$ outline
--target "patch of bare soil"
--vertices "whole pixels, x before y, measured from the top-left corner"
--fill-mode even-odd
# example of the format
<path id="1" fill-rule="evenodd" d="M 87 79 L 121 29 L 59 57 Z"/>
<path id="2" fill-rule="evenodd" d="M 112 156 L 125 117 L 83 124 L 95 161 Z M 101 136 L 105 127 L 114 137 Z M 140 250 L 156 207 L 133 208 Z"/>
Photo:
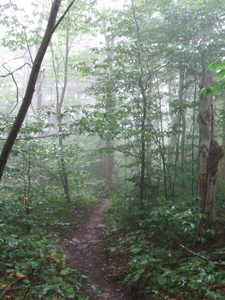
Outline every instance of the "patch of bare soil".
<path id="1" fill-rule="evenodd" d="M 76 268 L 86 270 L 88 276 L 86 280 L 87 290 L 86 292 L 91 295 L 91 299 L 108 300 L 130 300 L 134 298 L 126 294 L 121 284 L 121 286 L 113 280 L 112 274 L 109 273 L 108 268 L 108 261 L 102 250 L 103 229 L 105 225 L 103 221 L 103 211 L 109 203 L 106 199 L 93 209 L 83 224 L 78 230 L 74 232 L 74 236 L 69 239 L 63 241 L 67 247 L 67 250 L 70 254 L 72 258 L 71 264 Z M 99 292 L 94 292 L 95 289 Z"/>

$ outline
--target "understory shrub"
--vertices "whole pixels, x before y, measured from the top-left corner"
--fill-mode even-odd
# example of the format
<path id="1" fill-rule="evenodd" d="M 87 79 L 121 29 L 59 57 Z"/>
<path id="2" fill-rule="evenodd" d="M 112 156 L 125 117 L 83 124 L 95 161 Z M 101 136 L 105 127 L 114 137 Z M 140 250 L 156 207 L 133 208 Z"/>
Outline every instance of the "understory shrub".
<path id="1" fill-rule="evenodd" d="M 209 297 L 220 297 L 225 283 L 225 274 L 222 268 L 215 262 L 202 259 L 208 256 L 206 235 L 209 231 L 213 234 L 212 230 L 199 230 L 198 225 L 206 216 L 198 213 L 196 205 L 187 205 L 186 209 L 183 205 L 178 205 L 177 203 L 164 201 L 155 205 L 149 205 L 144 214 L 140 214 L 139 220 L 135 219 L 131 230 L 123 230 L 126 226 L 127 218 L 123 219 L 124 211 L 119 209 L 118 205 L 115 207 L 119 215 L 114 223 L 108 226 L 108 230 L 110 247 L 108 249 L 114 258 L 124 260 L 117 268 L 117 273 L 129 290 L 141 290 L 143 294 L 162 295 L 168 295 L 175 296 L 182 292 L 188 300 L 188 295 L 194 293 L 196 298 L 205 296 Z M 113 208 L 110 208 L 108 212 L 110 218 Z"/>
<path id="2" fill-rule="evenodd" d="M 52 299 L 55 297 L 58 299 L 89 299 L 81 291 L 83 287 L 82 278 L 84 277 L 76 270 L 70 267 L 68 263 L 68 254 L 64 251 L 59 234 L 53 231 L 49 231 L 45 224 L 50 223 L 56 224 L 58 220 L 46 210 L 45 214 L 41 208 L 38 212 L 37 208 L 26 215 L 24 205 L 17 201 L 10 200 L 1 202 L 0 215 L 0 250 L 0 296 L 6 295 L 11 299 Z M 59 219 L 57 223 L 62 224 Z"/>

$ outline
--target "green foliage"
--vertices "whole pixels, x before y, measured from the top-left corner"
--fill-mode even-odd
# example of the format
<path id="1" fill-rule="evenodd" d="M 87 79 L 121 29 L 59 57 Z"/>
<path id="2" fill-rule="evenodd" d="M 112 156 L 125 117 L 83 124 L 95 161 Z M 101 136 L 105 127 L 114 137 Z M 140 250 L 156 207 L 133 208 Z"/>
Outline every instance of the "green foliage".
<path id="1" fill-rule="evenodd" d="M 84 133 L 84 127 L 76 118 L 76 112 L 75 108 L 65 107 L 62 113 L 62 134 L 61 138 L 65 140 L 63 147 L 57 146 L 59 137 L 56 133 L 48 136 L 47 132 L 55 127 L 54 123 L 48 121 L 49 119 L 53 120 L 55 117 L 55 107 L 51 106 L 45 106 L 40 110 L 38 115 L 32 116 L 22 127 L 19 137 L 12 151 L 10 160 L 5 170 L 5 183 L 2 185 L 1 196 L 4 200 L 4 196 L 13 198 L 20 196 L 28 198 L 28 201 L 39 199 L 44 202 L 51 203 L 53 199 L 61 201 L 65 197 L 61 175 L 61 157 L 63 156 L 68 177 L 69 187 L 72 198 L 72 202 L 75 202 L 80 205 L 98 200 L 102 195 L 102 184 L 103 174 L 99 175 L 96 179 L 94 178 L 97 166 L 103 160 L 100 156 L 97 160 L 95 155 L 90 155 L 88 151 L 82 150 L 85 145 L 82 140 L 79 147 L 77 140 L 81 138 L 72 132 L 80 131 Z M 5 138 L 12 123 L 13 118 L 2 113 L 1 124 L 1 137 Z"/>
<path id="2" fill-rule="evenodd" d="M 208 264 L 196 257 L 186 255 L 179 245 L 183 244 L 191 249 L 201 245 L 197 251 L 203 255 L 207 234 L 214 235 L 209 229 L 199 230 L 198 225 L 205 217 L 199 213 L 195 197 L 197 182 L 198 148 L 199 138 L 197 119 L 199 105 L 198 85 L 202 76 L 201 53 L 210 61 L 208 69 L 216 72 L 219 79 L 224 78 L 224 62 L 217 59 L 223 56 L 223 46 L 224 1 L 185 0 L 181 1 L 144 1 L 128 4 L 122 9 L 106 9 L 102 12 L 98 11 L 94 1 L 81 1 L 77 2 L 55 34 L 45 60 L 41 78 L 36 90 L 44 104 L 42 109 L 36 108 L 36 97 L 32 104 L 32 109 L 20 133 L 5 171 L 4 181 L 1 185 L 3 248 L 4 258 L 9 265 L 1 268 L 13 278 L 4 277 L 5 285 L 24 275 L 23 283 L 30 296 L 51 299 L 56 291 L 62 299 L 73 297 L 74 290 L 69 279 L 74 277 L 79 291 L 80 280 L 73 271 L 64 266 L 64 252 L 58 243 L 54 244 L 58 236 L 49 235 L 46 229 L 53 226 L 61 230 L 66 227 L 77 226 L 77 221 L 72 223 L 68 221 L 73 206 L 76 216 L 80 206 L 86 208 L 103 196 L 104 184 L 104 156 L 109 153 L 114 155 L 114 190 L 122 191 L 115 196 L 117 200 L 109 215 L 113 234 L 121 235 L 118 246 L 114 240 L 111 249 L 119 254 L 123 249 L 127 256 L 127 264 L 123 281 L 132 289 L 139 285 L 146 294 L 160 295 L 170 290 L 173 295 L 190 290 L 194 291 L 193 298 L 201 294 L 220 299 L 219 291 L 211 288 L 215 282 L 225 282 L 221 271 L 216 269 L 215 264 Z M 46 13 L 39 13 L 40 4 L 34 3 L 34 14 L 30 18 L 12 2 L 0 5 L 0 24 L 6 30 L 0 44 L 9 52 L 22 50 L 31 61 L 34 49 L 39 43 L 43 26 L 46 22 Z M 14 59 L 4 66 L 3 73 L 10 73 L 8 78 L 0 77 L 0 93 L 3 110 L 11 111 L 22 96 L 25 82 L 25 72 L 20 67 L 12 73 L 17 67 Z M 67 82 L 65 105 L 57 115 L 56 105 L 44 106 L 59 96 L 63 83 Z M 0 134 L 2 140 L 6 138 L 13 121 L 11 114 L 1 114 Z M 221 130 L 223 113 L 222 102 L 218 102 L 215 116 L 216 134 Z M 223 82 L 214 88 L 208 87 L 200 91 L 215 95 L 223 101 L 223 96 L 218 93 L 224 86 Z M 26 198 L 33 211 L 26 215 L 23 207 L 17 200 L 20 196 Z M 140 204 L 140 190 L 141 166 L 144 170 L 144 198 Z M 71 203 L 66 203 L 65 182 L 62 176 L 67 173 Z M 68 36 L 70 54 L 66 63 L 65 56 L 65 40 Z M 32 280 L 40 273 L 40 284 L 33 287 Z M 105 150 L 105 140 L 110 140 L 113 149 Z M 57 81 L 59 91 L 53 92 Z M 57 130 L 60 120 L 60 136 Z M 63 171 L 62 158 L 66 166 Z M 93 103 L 84 107 L 83 103 Z M 223 201 L 222 191 L 219 200 Z"/>
<path id="3" fill-rule="evenodd" d="M 24 299 L 24 295 L 33 298 L 40 298 L 51 299 L 56 296 L 59 299 L 89 299 L 79 294 L 83 287 L 82 280 L 82 276 L 78 275 L 78 271 L 68 266 L 68 255 L 60 244 L 60 238 L 58 233 L 51 230 L 51 233 L 47 231 L 46 223 L 50 223 L 52 227 L 57 220 L 50 216 L 49 211 L 40 209 L 36 206 L 29 215 L 26 215 L 24 206 L 18 201 L 10 199 L 1 203 L 1 218 L 0 222 L 1 230 L 0 237 L 1 257 L 0 270 L 1 268 L 0 286 L 3 291 L 9 284 L 15 281 L 18 287 L 16 294 L 17 299 Z M 9 290 L 13 297 L 14 292 Z"/>
<path id="4" fill-rule="evenodd" d="M 38 26 L 38 28 L 34 28 L 35 21 L 29 18 L 24 9 L 18 7 L 17 5 L 10 2 L 9 4 L 4 4 L 0 5 L 0 24 L 5 27 L 4 36 L 1 40 L 1 45 L 10 49 L 10 51 L 14 52 L 18 51 L 18 49 L 26 51 L 27 47 L 31 47 L 35 45 L 40 44 L 40 34 L 42 30 L 42 27 Z"/>
<path id="5" fill-rule="evenodd" d="M 183 250 L 180 245 L 185 245 L 188 249 L 193 249 L 193 245 L 201 245 L 202 249 L 207 242 L 206 237 L 210 230 L 199 230 L 198 225 L 200 221 L 207 217 L 198 213 L 196 204 L 190 201 L 188 206 L 188 200 L 179 203 L 166 201 L 158 199 L 156 203 L 149 203 L 144 212 L 137 211 L 136 218 L 133 215 L 133 227 L 130 223 L 132 219 L 132 210 L 129 221 L 123 205 L 124 201 L 118 202 L 116 210 L 117 214 L 116 223 L 110 223 L 108 228 L 110 237 L 108 241 L 110 245 L 108 248 L 115 260 L 118 255 L 127 262 L 117 269 L 117 272 L 129 290 L 141 290 L 144 294 L 163 295 L 177 296 L 180 292 L 188 297 L 192 292 L 197 298 L 205 295 L 209 296 L 215 293 L 214 285 L 221 282 L 221 289 L 217 287 L 217 296 L 221 298 L 222 292 L 222 287 L 225 282 L 225 276 L 223 270 L 219 270 L 216 262 L 207 262 L 197 256 L 191 255 Z M 208 255 L 207 250 L 200 250 L 199 254 L 205 257 Z M 114 212 L 112 206 L 108 212 L 108 217 Z M 135 203 L 130 199 L 131 207 Z M 121 231 L 121 227 L 127 229 Z M 139 214 L 139 220 L 137 217 L 138 212 Z"/>
<path id="6" fill-rule="evenodd" d="M 207 70 L 209 70 L 216 71 L 215 76 L 221 80 L 222 78 L 223 80 L 225 76 L 225 62 L 223 61 L 217 61 L 212 63 L 207 66 Z M 225 84 L 224 80 L 223 81 L 219 83 L 214 87 L 208 87 L 204 88 L 199 92 L 204 93 L 205 93 L 209 96 L 211 95 L 215 95 L 219 92 L 224 89 Z"/>
<path id="7" fill-rule="evenodd" d="M 62 231 L 66 228 L 77 228 L 80 219 L 90 206 L 98 201 L 103 189 L 99 188 L 102 184 L 102 176 L 94 180 L 90 172 L 96 161 L 93 156 L 91 160 L 81 153 L 81 147 L 71 146 L 67 143 L 62 147 L 56 147 L 58 136 L 43 137 L 53 124 L 47 120 L 54 117 L 53 107 L 44 107 L 40 115 L 34 116 L 24 124 L 17 142 L 11 154 L 11 159 L 6 169 L 4 181 L 1 185 L 1 194 L 0 199 L 1 207 L 0 211 L 1 221 L 0 245 L 1 249 L 1 261 L 0 268 L 1 272 L 0 285 L 2 292 L 11 284 L 18 286 L 16 299 L 24 299 L 24 295 L 29 298 L 60 299 L 89 299 L 82 293 L 83 285 L 81 272 L 68 267 L 68 256 L 60 243 L 60 236 L 55 230 Z M 63 152 L 68 172 L 72 201 L 68 207 L 60 180 L 60 171 L 58 162 Z M 12 123 L 12 118 L 2 114 L 1 123 L 1 137 L 5 138 Z M 69 130 L 74 130 L 75 126 L 72 122 L 63 122 L 67 114 L 62 114 L 62 124 L 65 136 Z M 13 291 L 8 291 L 14 296 Z M 43 138 L 39 138 L 41 133 Z M 25 205 L 20 202 L 25 201 Z"/>

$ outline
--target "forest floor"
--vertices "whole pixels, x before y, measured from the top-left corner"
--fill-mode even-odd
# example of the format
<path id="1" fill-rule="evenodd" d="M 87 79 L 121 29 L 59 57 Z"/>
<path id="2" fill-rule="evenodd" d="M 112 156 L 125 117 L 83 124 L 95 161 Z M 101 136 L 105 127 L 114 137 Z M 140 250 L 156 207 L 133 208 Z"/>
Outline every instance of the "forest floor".
<path id="1" fill-rule="evenodd" d="M 67 250 L 71 257 L 70 266 L 84 272 L 87 277 L 85 280 L 86 291 L 83 293 L 90 295 L 90 299 L 109 300 L 130 300 L 135 299 L 131 296 L 127 295 L 122 285 L 114 280 L 112 272 L 108 267 L 110 263 L 107 258 L 103 250 L 102 244 L 104 236 L 103 228 L 105 228 L 103 210 L 111 203 L 107 200 L 103 200 L 98 206 L 93 208 L 87 216 L 81 225 L 76 231 L 70 232 L 69 237 L 67 234 L 67 238 L 62 241 L 67 246 Z"/>

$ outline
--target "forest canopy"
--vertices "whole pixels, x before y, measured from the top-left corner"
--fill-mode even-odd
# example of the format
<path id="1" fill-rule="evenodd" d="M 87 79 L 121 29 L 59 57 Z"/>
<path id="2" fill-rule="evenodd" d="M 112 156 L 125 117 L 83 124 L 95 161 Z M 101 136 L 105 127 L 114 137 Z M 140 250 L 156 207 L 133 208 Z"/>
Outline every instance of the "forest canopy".
<path id="1" fill-rule="evenodd" d="M 224 264 L 221 256 L 215 264 L 206 256 L 215 253 L 224 253 L 224 241 L 220 239 L 224 223 L 225 161 L 224 155 L 225 139 L 224 88 L 225 84 L 224 39 L 225 4 L 224 0 L 150 0 L 98 1 L 91 0 L 63 1 L 27 1 L 24 6 L 17 1 L 4 0 L 0 7 L 0 107 L 1 187 L 0 200 L 3 216 L 1 223 L 7 236 L 14 225 L 14 218 L 20 223 L 21 231 L 16 235 L 24 237 L 40 225 L 37 220 L 40 213 L 46 218 L 44 211 L 48 211 L 57 218 L 84 210 L 104 198 L 109 198 L 113 201 L 108 213 L 109 232 L 120 240 L 120 245 L 110 240 L 112 252 L 120 251 L 123 246 L 129 251 L 122 280 L 132 291 L 141 282 L 142 292 L 147 295 L 177 295 L 182 291 L 187 291 L 210 299 L 222 293 L 225 277 L 220 268 Z M 7 267 L 0 264 L 0 275 L 5 272 Z M 36 214 L 37 225 L 31 226 Z M 195 258 L 192 262 L 189 256 L 181 257 L 184 253 Z M 37 78 L 32 82 L 33 73 Z M 201 282 L 196 281 L 200 275 Z M 217 288 L 218 280 L 221 285 Z M 209 244 L 214 246 L 208 249 Z"/>

